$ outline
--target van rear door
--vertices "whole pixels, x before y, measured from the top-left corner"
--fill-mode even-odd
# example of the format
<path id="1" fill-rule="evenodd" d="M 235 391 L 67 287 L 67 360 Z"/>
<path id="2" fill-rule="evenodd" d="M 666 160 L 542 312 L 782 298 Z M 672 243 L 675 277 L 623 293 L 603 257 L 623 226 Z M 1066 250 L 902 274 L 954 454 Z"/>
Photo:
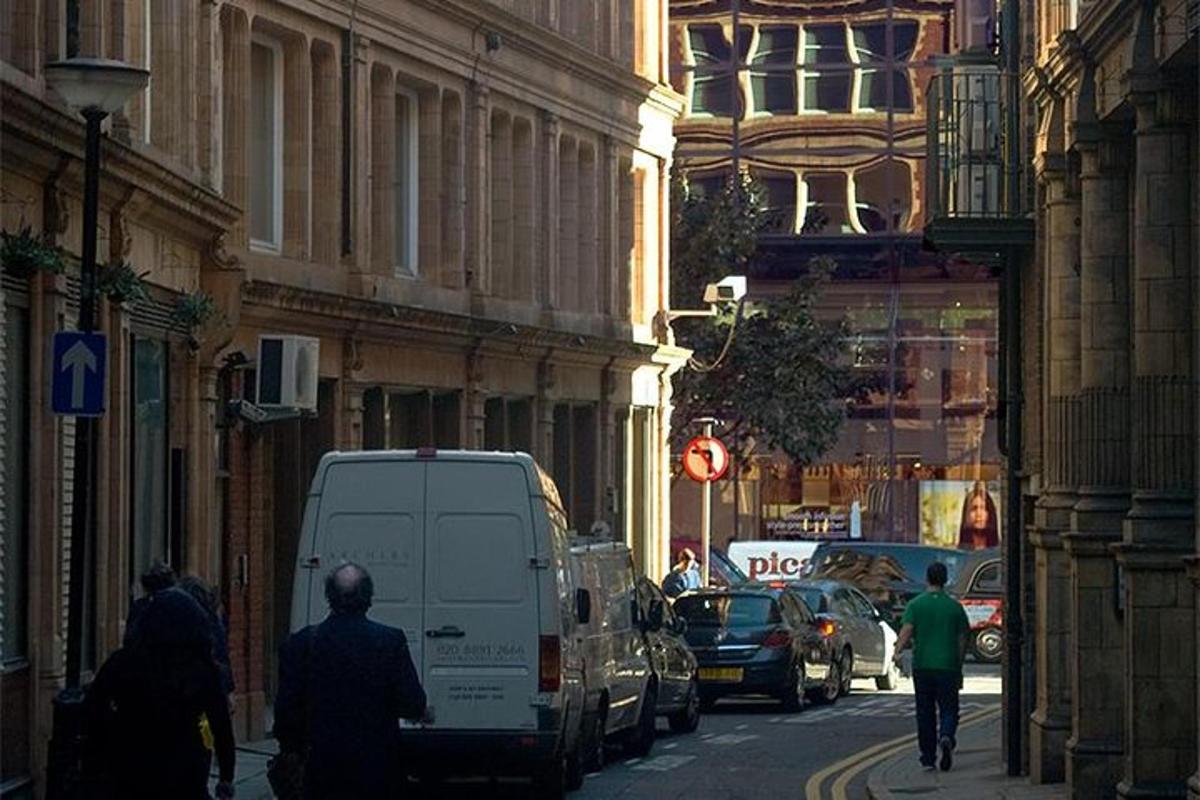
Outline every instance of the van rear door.
<path id="1" fill-rule="evenodd" d="M 335 460 L 326 471 L 319 500 L 314 542 L 315 565 L 321 565 L 308 590 L 308 624 L 319 622 L 328 611 L 321 580 L 331 567 L 345 560 L 364 566 L 372 576 L 375 594 L 369 618 L 404 630 L 415 664 L 420 665 L 424 640 L 423 609 L 424 575 L 423 571 L 425 464 L 394 458 Z"/>
<path id="2" fill-rule="evenodd" d="M 531 561 L 536 554 L 530 487 L 525 468 L 518 463 L 445 459 L 427 461 L 425 608 L 425 646 L 421 677 L 430 703 L 436 711 L 436 729 L 537 729 L 537 716 L 532 701 L 538 692 L 539 638 L 538 570 Z"/>

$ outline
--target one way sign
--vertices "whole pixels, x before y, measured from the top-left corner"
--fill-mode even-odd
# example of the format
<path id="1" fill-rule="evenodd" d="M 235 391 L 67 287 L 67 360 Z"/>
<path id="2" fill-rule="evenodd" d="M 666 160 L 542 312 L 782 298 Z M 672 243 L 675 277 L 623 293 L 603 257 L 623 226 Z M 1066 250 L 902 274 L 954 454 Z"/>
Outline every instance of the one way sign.
<path id="1" fill-rule="evenodd" d="M 53 337 L 53 365 L 52 406 L 54 413 L 62 415 L 89 416 L 102 416 L 104 411 L 106 368 L 106 338 L 102 333 L 58 332 Z"/>

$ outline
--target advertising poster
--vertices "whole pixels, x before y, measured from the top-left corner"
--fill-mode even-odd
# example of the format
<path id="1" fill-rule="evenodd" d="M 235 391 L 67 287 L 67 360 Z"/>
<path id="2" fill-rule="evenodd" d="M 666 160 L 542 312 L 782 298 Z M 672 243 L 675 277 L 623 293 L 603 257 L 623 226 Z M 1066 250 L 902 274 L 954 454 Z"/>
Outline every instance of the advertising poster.
<path id="1" fill-rule="evenodd" d="M 919 491 L 920 513 L 921 521 L 920 534 L 921 544 L 969 550 L 982 549 L 999 546 L 1001 525 L 999 510 L 1000 487 L 998 482 L 970 481 L 921 481 Z"/>

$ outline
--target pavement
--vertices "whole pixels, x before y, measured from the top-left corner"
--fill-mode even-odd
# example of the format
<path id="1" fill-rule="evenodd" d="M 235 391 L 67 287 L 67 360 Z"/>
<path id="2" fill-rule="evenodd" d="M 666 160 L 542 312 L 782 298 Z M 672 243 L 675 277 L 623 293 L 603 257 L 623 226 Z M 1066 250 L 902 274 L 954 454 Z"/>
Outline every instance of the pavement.
<path id="1" fill-rule="evenodd" d="M 236 800 L 273 800 L 274 796 L 266 776 L 267 764 L 270 757 L 278 752 L 277 743 L 272 738 L 264 741 L 249 743 L 238 746 L 235 779 Z M 210 788 L 215 790 L 215 775 Z"/>
<path id="2" fill-rule="evenodd" d="M 1033 786 L 1024 778 L 1008 777 L 1001 755 L 1002 734 L 1000 717 L 997 713 L 984 716 L 960 730 L 952 771 L 926 771 L 917 760 L 914 747 L 909 747 L 885 760 L 872 769 L 867 778 L 867 796 L 872 800 L 1056 800 L 1068 796 L 1064 784 Z"/>

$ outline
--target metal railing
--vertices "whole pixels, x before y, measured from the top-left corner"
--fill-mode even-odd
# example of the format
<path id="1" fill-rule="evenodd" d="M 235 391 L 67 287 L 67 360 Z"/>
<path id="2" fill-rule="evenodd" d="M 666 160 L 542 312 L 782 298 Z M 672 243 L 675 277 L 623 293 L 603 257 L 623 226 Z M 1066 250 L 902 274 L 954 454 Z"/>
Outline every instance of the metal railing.
<path id="1" fill-rule="evenodd" d="M 959 218 L 1004 220 L 1025 216 L 1024 175 L 1019 143 L 1013 133 L 1020 127 L 1011 125 L 1011 116 L 1019 113 L 1020 86 L 1016 78 L 1003 72 L 993 62 L 950 66 L 931 79 L 927 95 L 927 189 L 929 201 L 928 219 Z"/>

